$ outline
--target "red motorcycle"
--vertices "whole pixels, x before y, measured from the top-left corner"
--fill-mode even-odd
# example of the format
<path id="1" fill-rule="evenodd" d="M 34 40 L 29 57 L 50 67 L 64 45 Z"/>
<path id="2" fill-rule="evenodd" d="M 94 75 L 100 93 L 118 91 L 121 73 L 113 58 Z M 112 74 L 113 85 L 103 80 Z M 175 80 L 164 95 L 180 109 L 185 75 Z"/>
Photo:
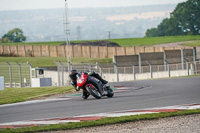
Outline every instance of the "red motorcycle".
<path id="1" fill-rule="evenodd" d="M 81 72 L 76 75 L 77 79 L 77 86 L 76 91 L 79 91 L 80 89 L 84 89 L 94 97 L 101 100 L 102 96 L 113 97 L 114 93 L 112 89 L 111 90 L 110 86 L 106 85 L 103 86 L 102 82 L 96 78 L 92 76 L 91 76 L 86 73 Z"/>

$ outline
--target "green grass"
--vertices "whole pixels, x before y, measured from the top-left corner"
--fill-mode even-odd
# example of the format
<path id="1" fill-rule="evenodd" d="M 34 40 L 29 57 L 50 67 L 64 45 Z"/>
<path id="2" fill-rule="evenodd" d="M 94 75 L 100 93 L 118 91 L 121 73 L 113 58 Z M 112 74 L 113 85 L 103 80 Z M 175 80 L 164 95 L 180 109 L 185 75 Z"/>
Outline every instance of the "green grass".
<path id="1" fill-rule="evenodd" d="M 32 127 L 26 128 L 8 129 L 0 130 L 0 132 L 5 133 L 26 133 L 51 131 L 57 131 L 74 129 L 78 128 L 89 127 L 100 126 L 105 125 L 122 123 L 133 122 L 144 120 L 150 120 L 163 118 L 170 117 L 186 115 L 198 114 L 200 113 L 200 109 L 195 109 L 197 110 L 188 110 L 172 112 L 167 112 L 151 114 L 147 114 L 128 116 L 118 117 L 108 118 L 104 118 L 99 120 L 91 121 L 86 121 L 74 123 L 60 124 L 50 125 L 46 126 Z"/>
<path id="2" fill-rule="evenodd" d="M 191 43 L 181 44 L 184 46 L 188 46 L 193 47 L 200 46 L 200 41 L 196 41 Z"/>
<path id="3" fill-rule="evenodd" d="M 57 65 L 53 62 L 56 61 L 67 62 L 67 58 L 65 57 L 0 57 L 0 63 L 3 62 L 15 62 L 24 63 L 29 62 L 33 65 L 34 69 L 36 67 L 43 66 L 41 67 L 50 66 L 55 66 Z M 112 59 L 110 58 L 99 59 L 95 58 L 72 58 L 72 64 L 78 64 L 82 62 L 86 63 L 90 63 L 95 64 L 96 62 L 101 63 L 112 63 Z"/>
<path id="4" fill-rule="evenodd" d="M 191 35 L 189 36 L 173 36 L 157 37 L 153 37 L 137 38 L 132 38 L 116 39 L 110 39 L 109 41 L 118 43 L 121 46 L 150 46 L 160 44 L 167 43 L 178 42 L 187 41 L 196 40 L 200 40 L 200 35 Z M 0 45 L 59 45 L 63 43 L 65 43 L 65 41 L 61 41 L 59 42 L 37 42 L 27 43 L 29 42 L 23 43 L 0 43 Z M 78 42 L 89 41 L 101 41 L 99 40 L 84 40 L 80 41 L 70 41 L 76 43 Z"/>
<path id="5" fill-rule="evenodd" d="M 55 45 L 59 45 L 65 43 L 65 41 L 59 41 L 57 42 L 26 42 L 12 43 L 0 43 L 0 45 L 50 45 L 54 46 Z"/>
<path id="6" fill-rule="evenodd" d="M 60 45 L 64 43 L 66 43 L 66 41 L 59 41 L 55 42 L 24 42 L 12 43 L 14 42 L 10 43 L 1 43 L 0 41 L 0 45 L 48 45 L 55 46 Z M 78 43 L 83 41 L 70 41 L 73 43 Z M 96 40 L 83 40 L 86 41 L 98 41 Z"/>
<path id="7" fill-rule="evenodd" d="M 4 89 L 6 90 L 0 91 L 0 105 L 5 104 L 20 102 L 23 102 L 32 99 L 34 99 L 39 97 L 43 97 L 54 94 L 58 94 L 66 92 L 71 92 L 75 91 L 73 87 L 69 86 L 65 87 L 46 87 L 30 88 L 6 88 Z"/>
<path id="8" fill-rule="evenodd" d="M 119 44 L 121 46 L 150 46 L 160 44 L 162 44 L 176 42 L 188 41 L 195 40 L 200 40 L 200 35 L 196 35 L 198 36 L 174 36 L 158 37 L 152 37 L 140 38 L 136 38 L 120 39 L 116 39 L 110 40 L 111 42 L 115 42 Z"/>

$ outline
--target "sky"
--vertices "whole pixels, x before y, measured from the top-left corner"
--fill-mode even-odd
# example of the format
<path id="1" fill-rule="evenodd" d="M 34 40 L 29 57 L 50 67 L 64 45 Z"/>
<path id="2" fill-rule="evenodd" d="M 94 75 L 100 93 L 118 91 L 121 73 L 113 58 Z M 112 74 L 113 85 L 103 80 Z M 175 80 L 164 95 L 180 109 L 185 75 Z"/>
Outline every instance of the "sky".
<path id="1" fill-rule="evenodd" d="M 112 7 L 131 6 L 146 5 L 165 4 L 171 4 L 171 3 L 175 4 L 186 1 L 187 0 L 67 0 L 68 6 L 70 8 L 78 8 L 97 7 Z M 46 8 L 44 9 L 53 8 L 64 8 L 65 6 L 65 0 L 0 0 L 0 10 L 18 10 L 35 9 L 39 9 Z"/>

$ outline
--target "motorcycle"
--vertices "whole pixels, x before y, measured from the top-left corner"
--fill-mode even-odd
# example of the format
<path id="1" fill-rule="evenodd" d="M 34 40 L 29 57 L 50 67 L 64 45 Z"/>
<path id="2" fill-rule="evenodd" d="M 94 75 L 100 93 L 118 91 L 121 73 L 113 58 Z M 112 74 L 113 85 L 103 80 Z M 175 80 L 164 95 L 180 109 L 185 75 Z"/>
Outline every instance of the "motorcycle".
<path id="1" fill-rule="evenodd" d="M 81 72 L 76 75 L 77 79 L 77 86 L 76 91 L 80 91 L 80 89 L 84 89 L 90 94 L 97 99 L 101 99 L 103 96 L 112 97 L 113 97 L 114 93 L 112 89 L 107 85 L 103 85 L 101 81 L 94 77 L 87 74 L 88 73 Z"/>

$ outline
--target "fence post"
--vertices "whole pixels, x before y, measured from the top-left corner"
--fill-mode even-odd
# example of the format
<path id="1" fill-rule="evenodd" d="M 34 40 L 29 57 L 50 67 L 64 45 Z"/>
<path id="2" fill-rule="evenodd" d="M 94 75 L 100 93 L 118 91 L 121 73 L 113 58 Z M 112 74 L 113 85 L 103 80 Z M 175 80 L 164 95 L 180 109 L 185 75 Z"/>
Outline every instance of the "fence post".
<path id="1" fill-rule="evenodd" d="M 70 72 L 73 68 L 73 64 L 72 66 L 71 62 L 68 62 L 69 68 L 70 71 L 67 72 Z"/>
<path id="2" fill-rule="evenodd" d="M 163 53 L 164 61 L 164 71 L 167 71 L 167 66 L 166 59 L 167 61 L 166 56 L 166 51 L 164 49 Z"/>
<path id="3" fill-rule="evenodd" d="M 197 58 L 196 51 L 196 47 L 193 47 L 193 62 L 196 63 Z"/>
<path id="4" fill-rule="evenodd" d="M 151 65 L 150 61 L 146 61 L 146 62 L 149 66 L 150 67 L 150 71 L 151 79 L 153 78 L 152 67 L 152 63 Z"/>
<path id="5" fill-rule="evenodd" d="M 184 70 L 184 49 L 181 48 L 181 58 L 182 70 Z"/>
<path id="6" fill-rule="evenodd" d="M 195 64 L 194 70 L 196 75 L 197 73 L 197 62 L 195 61 L 194 66 Z"/>
<path id="7" fill-rule="evenodd" d="M 17 62 L 15 63 L 17 63 L 19 67 L 19 71 L 20 81 L 20 88 L 22 88 L 22 78 L 21 65 Z"/>
<path id="8" fill-rule="evenodd" d="M 64 68 L 62 63 L 60 62 L 59 62 L 61 66 L 62 70 L 61 73 L 62 71 L 62 84 L 60 85 L 64 86 Z"/>
<path id="9" fill-rule="evenodd" d="M 188 77 L 190 75 L 189 70 L 189 64 L 190 63 L 186 62 L 187 71 Z"/>
<path id="10" fill-rule="evenodd" d="M 115 72 L 117 76 L 117 82 L 119 82 L 119 77 L 118 68 L 117 64 L 113 62 Z"/>
<path id="11" fill-rule="evenodd" d="M 168 69 L 169 77 L 171 77 L 170 70 L 170 65 L 168 63 Z"/>
<path id="12" fill-rule="evenodd" d="M 189 72 L 189 60 L 186 58 L 184 58 L 184 59 L 186 63 L 187 73 L 188 77 L 190 75 Z"/>
<path id="13" fill-rule="evenodd" d="M 139 60 L 139 73 L 141 73 L 141 56 L 139 52 L 138 56 Z"/>
<path id="14" fill-rule="evenodd" d="M 134 80 L 136 80 L 135 67 L 133 63 L 131 62 L 130 61 L 130 65 L 132 65 L 133 72 Z"/>
<path id="15" fill-rule="evenodd" d="M 194 64 L 191 64 L 190 69 L 191 67 L 191 75 L 194 75 Z"/>
<path id="16" fill-rule="evenodd" d="M 12 88 L 12 70 L 11 65 L 8 61 L 7 63 L 9 66 L 9 72 L 10 84 L 10 88 Z"/>
<path id="17" fill-rule="evenodd" d="M 30 88 L 32 84 L 32 63 L 31 65 L 28 61 L 27 63 L 30 67 Z"/>
<path id="18" fill-rule="evenodd" d="M 58 65 L 57 67 L 58 71 L 57 69 L 58 73 L 58 86 L 60 86 L 60 66 Z"/>
<path id="19" fill-rule="evenodd" d="M 167 65 L 168 69 L 168 73 L 169 77 L 171 77 L 170 70 L 170 65 L 168 61 L 166 60 L 164 60 Z"/>
<path id="20" fill-rule="evenodd" d="M 97 67 L 99 70 L 101 78 L 102 76 L 102 69 L 100 65 L 99 66 L 98 62 L 96 62 Z"/>
<path id="21" fill-rule="evenodd" d="M 58 77 L 58 86 L 60 86 L 60 66 L 59 62 L 54 61 L 54 63 L 55 63 L 57 67 Z"/>
<path id="22" fill-rule="evenodd" d="M 197 61 L 196 52 L 196 47 L 193 47 L 193 57 L 194 67 L 193 65 L 194 70 L 193 68 L 195 74 L 197 74 L 197 68 L 196 59 Z"/>

